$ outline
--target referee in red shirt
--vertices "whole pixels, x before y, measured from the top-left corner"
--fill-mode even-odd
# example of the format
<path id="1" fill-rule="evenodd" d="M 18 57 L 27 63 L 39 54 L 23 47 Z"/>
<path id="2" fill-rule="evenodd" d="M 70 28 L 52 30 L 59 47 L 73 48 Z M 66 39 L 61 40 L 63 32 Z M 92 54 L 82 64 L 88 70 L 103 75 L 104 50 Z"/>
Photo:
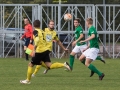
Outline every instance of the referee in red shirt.
<path id="1" fill-rule="evenodd" d="M 32 26 L 29 21 L 28 18 L 24 18 L 25 29 L 24 27 L 25 31 L 21 38 L 20 37 L 21 41 L 24 37 L 25 39 L 25 43 L 24 48 L 25 52 L 27 47 L 28 47 L 29 43 L 32 43 L 33 39 L 33 31 Z M 28 56 L 29 55 L 25 53 L 26 59 L 27 60 L 29 60 Z"/>

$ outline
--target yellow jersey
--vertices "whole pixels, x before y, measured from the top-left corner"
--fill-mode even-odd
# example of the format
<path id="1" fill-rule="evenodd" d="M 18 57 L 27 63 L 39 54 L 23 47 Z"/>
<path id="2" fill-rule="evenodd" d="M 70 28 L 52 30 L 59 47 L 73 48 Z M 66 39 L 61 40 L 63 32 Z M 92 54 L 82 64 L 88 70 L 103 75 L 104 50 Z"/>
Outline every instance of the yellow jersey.
<path id="1" fill-rule="evenodd" d="M 34 43 L 36 47 L 36 53 L 41 53 L 49 49 L 46 47 L 46 40 L 44 38 L 44 31 L 40 29 L 36 28 L 35 29 L 33 32 L 33 37 Z"/>
<path id="2" fill-rule="evenodd" d="M 46 41 L 46 46 L 50 52 L 51 50 L 52 52 L 52 48 L 53 40 L 59 41 L 57 40 L 59 40 L 57 34 L 55 30 L 49 30 L 49 28 L 45 28 L 44 33 L 44 37 Z"/>

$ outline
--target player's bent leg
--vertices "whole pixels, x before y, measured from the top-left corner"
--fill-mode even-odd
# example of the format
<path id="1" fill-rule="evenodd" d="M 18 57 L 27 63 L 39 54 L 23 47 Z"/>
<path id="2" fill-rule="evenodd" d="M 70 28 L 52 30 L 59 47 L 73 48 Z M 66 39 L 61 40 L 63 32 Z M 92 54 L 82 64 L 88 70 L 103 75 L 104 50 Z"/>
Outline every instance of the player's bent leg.
<path id="1" fill-rule="evenodd" d="M 94 71 L 91 70 L 90 78 L 91 77 L 94 75 Z M 87 68 L 89 66 L 87 61 L 85 61 Z M 89 63 L 91 63 L 90 61 Z"/>
<path id="2" fill-rule="evenodd" d="M 63 65 L 65 64 L 61 63 L 56 62 L 56 63 L 51 64 L 50 69 L 52 69 L 61 68 L 65 66 Z"/>
<path id="3" fill-rule="evenodd" d="M 42 65 L 37 65 L 32 75 L 32 77 L 35 77 L 36 74 L 39 70 L 41 66 Z"/>
<path id="4" fill-rule="evenodd" d="M 102 80 L 105 75 L 97 69 L 94 65 L 90 64 L 92 61 L 91 59 L 87 58 L 86 59 L 85 65 L 86 65 L 89 69 L 95 73 L 97 73 L 99 77 L 99 80 Z"/>
<path id="5" fill-rule="evenodd" d="M 105 64 L 106 63 L 103 57 L 101 56 L 97 56 L 96 60 L 100 60 L 101 61 Z"/>
<path id="6" fill-rule="evenodd" d="M 42 60 L 41 64 L 43 68 L 44 66 L 47 70 L 48 68 Z"/>
<path id="7" fill-rule="evenodd" d="M 82 63 L 85 65 L 85 60 L 86 62 L 85 57 L 86 59 L 85 55 L 82 54 L 79 58 L 79 59 L 81 62 Z"/>
<path id="8" fill-rule="evenodd" d="M 50 69 L 50 66 L 53 64 L 50 62 L 44 62 L 46 66 Z"/>
<path id="9" fill-rule="evenodd" d="M 53 64 L 50 62 L 44 62 L 44 66 L 42 67 L 46 66 L 47 67 L 44 71 L 43 73 L 45 74 L 50 70 L 50 66 Z"/>
<path id="10" fill-rule="evenodd" d="M 45 64 L 42 60 L 41 65 L 37 65 L 33 74 L 32 75 L 33 78 L 39 70 L 41 66 L 46 68 L 46 70 L 42 73 L 46 74 L 47 73 L 49 69 Z"/>
<path id="11" fill-rule="evenodd" d="M 46 64 L 50 67 L 48 68 L 42 73 L 46 74 L 47 73 L 49 69 L 55 69 L 59 68 L 64 67 L 64 64 L 63 63 L 59 63 L 57 62 L 52 64 L 48 64 L 51 62 L 46 62 Z"/>
<path id="12" fill-rule="evenodd" d="M 79 59 L 81 62 L 82 63 L 85 65 L 86 59 L 85 61 L 85 56 L 82 54 Z M 92 70 L 90 76 L 91 78 L 94 74 L 94 72 Z"/>
<path id="13" fill-rule="evenodd" d="M 92 60 L 88 58 L 86 58 L 85 65 L 85 66 L 89 67 L 90 63 L 94 60 Z"/>
<path id="14" fill-rule="evenodd" d="M 79 58 L 79 59 L 81 62 L 85 60 L 86 56 L 85 58 L 85 55 L 82 54 Z"/>
<path id="15" fill-rule="evenodd" d="M 81 62 L 82 63 L 85 65 L 85 60 L 86 62 L 85 57 L 86 56 L 82 55 L 79 57 L 79 59 Z"/>
<path id="16" fill-rule="evenodd" d="M 46 74 L 49 70 L 50 68 L 47 67 L 43 61 L 42 60 L 42 65 L 41 63 L 42 67 L 45 67 L 46 68 L 43 73 Z"/>
<path id="17" fill-rule="evenodd" d="M 63 63 L 59 63 L 57 62 L 52 64 L 51 62 L 45 62 L 46 66 L 50 68 L 51 69 L 55 69 L 64 67 L 68 69 L 69 70 L 71 70 L 70 66 L 67 62 Z"/>

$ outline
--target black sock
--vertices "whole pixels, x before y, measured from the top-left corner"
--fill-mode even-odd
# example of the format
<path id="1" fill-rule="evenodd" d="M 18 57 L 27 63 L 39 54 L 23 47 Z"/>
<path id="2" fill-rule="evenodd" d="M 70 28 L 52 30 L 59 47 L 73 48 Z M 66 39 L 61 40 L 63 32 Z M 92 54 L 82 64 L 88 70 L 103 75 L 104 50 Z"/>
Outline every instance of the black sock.
<path id="1" fill-rule="evenodd" d="M 26 59 L 27 60 L 29 60 L 28 56 L 29 55 L 25 53 Z"/>
<path id="2" fill-rule="evenodd" d="M 28 54 L 25 53 L 25 56 L 26 60 L 29 60 Z"/>

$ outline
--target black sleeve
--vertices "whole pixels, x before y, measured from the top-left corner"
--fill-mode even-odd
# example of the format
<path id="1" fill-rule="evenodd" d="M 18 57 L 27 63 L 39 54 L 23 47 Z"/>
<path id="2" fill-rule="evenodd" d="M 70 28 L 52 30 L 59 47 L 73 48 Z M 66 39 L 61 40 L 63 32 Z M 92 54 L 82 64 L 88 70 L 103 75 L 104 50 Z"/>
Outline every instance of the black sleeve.
<path id="1" fill-rule="evenodd" d="M 34 37 L 37 37 L 38 35 L 38 31 L 34 30 L 33 33 Z"/>

